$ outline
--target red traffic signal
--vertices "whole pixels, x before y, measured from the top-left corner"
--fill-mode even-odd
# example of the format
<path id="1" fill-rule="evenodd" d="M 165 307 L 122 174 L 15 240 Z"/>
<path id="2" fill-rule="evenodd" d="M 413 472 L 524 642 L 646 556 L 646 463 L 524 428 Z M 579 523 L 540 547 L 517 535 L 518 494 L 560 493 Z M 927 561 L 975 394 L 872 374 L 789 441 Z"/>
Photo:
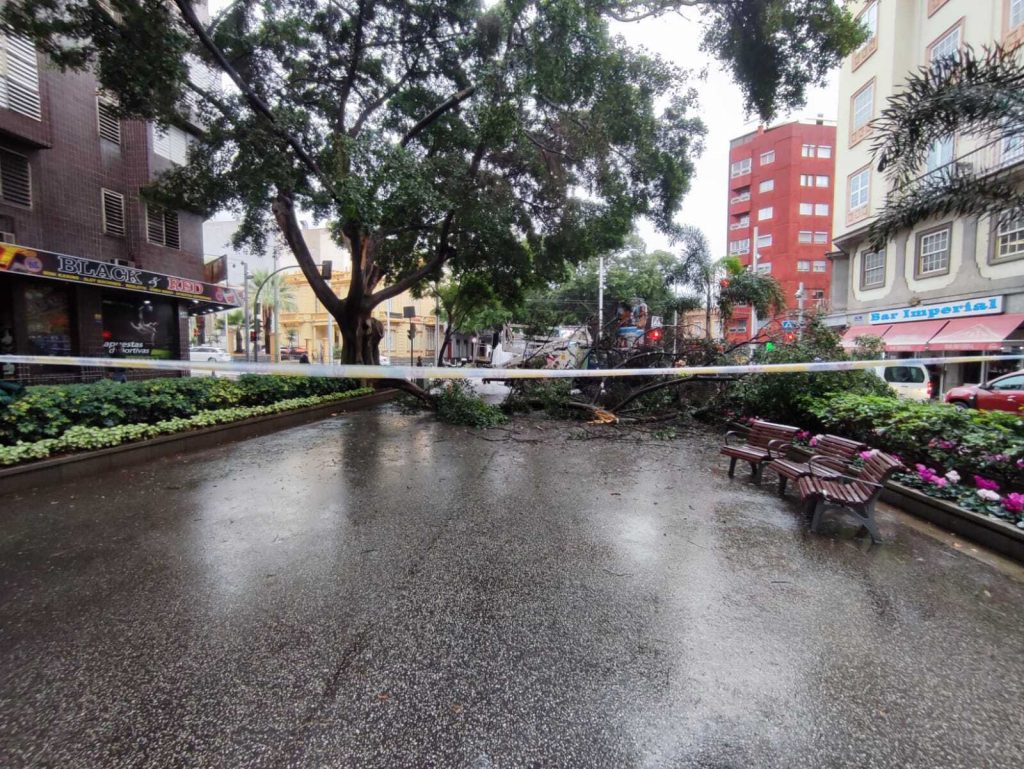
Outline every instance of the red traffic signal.
<path id="1" fill-rule="evenodd" d="M 663 334 L 663 330 L 660 328 L 653 328 L 646 332 L 646 337 L 648 341 L 655 342 L 661 341 Z"/>
<path id="2" fill-rule="evenodd" d="M 787 332 L 784 337 L 784 341 L 788 344 L 792 344 L 796 341 L 796 337 L 795 333 L 791 332 Z"/>
<path id="3" fill-rule="evenodd" d="M 257 340 L 257 335 L 256 331 L 251 331 L 250 334 L 250 341 L 252 342 L 256 342 Z"/>

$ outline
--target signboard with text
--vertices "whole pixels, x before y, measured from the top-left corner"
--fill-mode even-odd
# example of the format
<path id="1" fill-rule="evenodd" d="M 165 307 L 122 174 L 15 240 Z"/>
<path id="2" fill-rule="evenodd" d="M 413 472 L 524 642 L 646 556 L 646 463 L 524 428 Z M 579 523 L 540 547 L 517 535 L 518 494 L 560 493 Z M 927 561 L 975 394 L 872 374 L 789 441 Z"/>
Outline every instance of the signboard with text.
<path id="1" fill-rule="evenodd" d="M 182 299 L 188 299 L 230 307 L 241 306 L 241 299 L 237 290 L 192 279 L 161 274 L 126 266 L 7 244 L 0 244 L 0 272 L 12 273 L 109 288 L 137 291 Z"/>
<path id="2" fill-rule="evenodd" d="M 873 311 L 868 314 L 868 322 L 873 325 L 938 319 L 945 320 L 961 317 L 968 317 L 999 314 L 1003 313 L 1003 295 L 961 300 L 953 302 L 929 305 L 921 305 L 882 311 Z"/>

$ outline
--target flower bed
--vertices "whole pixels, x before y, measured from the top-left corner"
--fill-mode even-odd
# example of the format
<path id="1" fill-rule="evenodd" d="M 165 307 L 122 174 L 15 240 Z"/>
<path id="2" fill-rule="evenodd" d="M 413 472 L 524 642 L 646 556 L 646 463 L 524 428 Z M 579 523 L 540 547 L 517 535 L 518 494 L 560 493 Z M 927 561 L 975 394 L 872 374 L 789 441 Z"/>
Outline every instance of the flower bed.
<path id="1" fill-rule="evenodd" d="M 78 425 L 69 428 L 58 437 L 27 442 L 20 441 L 12 445 L 0 446 L 0 466 L 12 465 L 63 454 L 100 449 L 175 433 L 289 411 L 344 400 L 373 393 L 373 388 L 366 387 L 321 395 L 284 399 L 268 405 L 234 407 L 203 411 L 187 417 L 174 417 L 150 423 L 140 423 L 102 427 Z"/>
<path id="2" fill-rule="evenodd" d="M 964 482 L 957 470 L 951 470 L 941 474 L 931 467 L 917 463 L 914 472 L 899 473 L 894 476 L 894 480 L 908 487 L 916 489 L 933 498 L 949 501 L 971 512 L 990 516 L 1013 524 L 1024 530 L 1024 494 L 1017 492 L 1004 492 L 997 481 L 975 474 L 970 482 Z"/>

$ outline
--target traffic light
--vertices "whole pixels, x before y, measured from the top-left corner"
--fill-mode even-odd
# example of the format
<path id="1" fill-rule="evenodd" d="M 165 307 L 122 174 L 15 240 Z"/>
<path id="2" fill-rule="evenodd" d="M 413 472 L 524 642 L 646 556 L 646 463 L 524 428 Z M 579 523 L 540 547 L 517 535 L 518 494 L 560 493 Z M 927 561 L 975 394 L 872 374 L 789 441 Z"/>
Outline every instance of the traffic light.
<path id="1" fill-rule="evenodd" d="M 792 332 L 787 332 L 785 335 L 785 342 L 790 345 L 796 341 L 796 334 Z"/>
<path id="2" fill-rule="evenodd" d="M 321 275 L 324 280 L 330 280 L 332 275 L 332 260 L 322 260 L 321 265 Z"/>
<path id="3" fill-rule="evenodd" d="M 250 332 L 250 341 L 252 342 L 256 342 L 257 340 L 257 332 L 254 330 Z"/>
<path id="4" fill-rule="evenodd" d="M 417 333 L 415 324 L 411 323 L 408 330 L 407 335 L 410 341 L 414 340 Z"/>
<path id="5" fill-rule="evenodd" d="M 765 351 L 770 352 L 774 351 L 775 347 L 775 343 L 771 341 L 767 341 L 764 346 Z"/>

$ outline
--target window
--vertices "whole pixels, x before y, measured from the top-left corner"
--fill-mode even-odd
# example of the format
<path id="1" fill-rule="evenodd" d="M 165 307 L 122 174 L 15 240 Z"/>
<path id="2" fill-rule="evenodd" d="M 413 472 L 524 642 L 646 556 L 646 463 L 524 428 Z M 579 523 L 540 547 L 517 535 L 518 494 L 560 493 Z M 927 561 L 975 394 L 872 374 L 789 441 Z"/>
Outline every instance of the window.
<path id="1" fill-rule="evenodd" d="M 853 132 L 852 141 L 858 141 L 858 132 L 867 128 L 873 114 L 874 81 L 871 81 L 852 97 L 852 107 L 851 130 Z"/>
<path id="2" fill-rule="evenodd" d="M 191 135 L 175 126 L 169 126 L 165 130 L 154 124 L 152 128 L 153 150 L 154 154 L 170 160 L 174 163 L 180 165 L 187 163 L 188 149 L 193 140 Z"/>
<path id="3" fill-rule="evenodd" d="M 796 263 L 796 268 L 798 272 L 810 272 L 810 261 L 806 260 L 798 260 Z"/>
<path id="4" fill-rule="evenodd" d="M 1015 377 L 1009 377 L 1002 379 L 991 387 L 992 390 L 1003 391 L 1017 391 L 1024 390 L 1024 376 L 1017 376 Z"/>
<path id="5" fill-rule="evenodd" d="M 155 206 L 146 204 L 147 239 L 150 243 L 176 249 L 180 249 L 178 212 L 168 210 Z"/>
<path id="6" fill-rule="evenodd" d="M 810 144 L 802 144 L 802 149 L 801 156 L 807 158 L 814 157 L 816 152 L 816 145 Z"/>
<path id="7" fill-rule="evenodd" d="M 737 319 L 734 325 L 729 327 L 728 332 L 732 334 L 742 334 L 747 332 L 747 323 L 746 319 Z"/>
<path id="8" fill-rule="evenodd" d="M 5 108 L 34 119 L 41 120 L 41 105 L 38 76 L 38 66 L 35 48 L 29 41 L 23 38 L 0 34 L 0 108 Z"/>
<path id="9" fill-rule="evenodd" d="M 829 216 L 829 205 L 826 203 L 815 204 L 814 214 L 820 216 Z"/>
<path id="10" fill-rule="evenodd" d="M 125 237 L 125 212 L 124 195 L 107 189 L 101 189 L 102 219 L 102 229 L 105 234 L 115 237 Z"/>
<path id="11" fill-rule="evenodd" d="M 950 57 L 956 55 L 959 49 L 961 41 L 961 28 L 959 24 L 946 33 L 929 47 L 929 63 L 933 63 L 942 58 Z"/>
<path id="12" fill-rule="evenodd" d="M 885 285 L 886 254 L 884 250 L 874 252 L 863 252 L 861 256 L 861 288 L 863 289 Z"/>
<path id="13" fill-rule="evenodd" d="M 775 162 L 775 150 L 765 152 L 760 155 L 760 165 L 766 165 Z"/>
<path id="14" fill-rule="evenodd" d="M 995 231 L 995 247 L 991 258 L 994 262 L 1017 259 L 1024 257 L 1024 216 L 1011 219 L 999 220 Z"/>
<path id="15" fill-rule="evenodd" d="M 734 162 L 731 167 L 731 175 L 733 178 L 745 175 L 750 173 L 752 162 L 750 157 L 742 160 Z"/>
<path id="16" fill-rule="evenodd" d="M 800 231 L 798 235 L 798 241 L 801 243 L 806 243 L 808 244 L 812 242 L 812 231 Z"/>
<path id="17" fill-rule="evenodd" d="M 1009 13 L 1009 28 L 1012 29 L 1024 23 L 1024 0 L 1010 0 Z"/>
<path id="18" fill-rule="evenodd" d="M 815 178 L 815 186 L 821 188 L 827 188 L 829 185 L 829 176 L 825 175 L 817 175 Z"/>
<path id="19" fill-rule="evenodd" d="M 729 242 L 729 252 L 731 255 L 746 254 L 750 252 L 750 238 L 739 240 Z"/>
<path id="20" fill-rule="evenodd" d="M 827 244 L 829 239 L 828 232 L 814 232 L 814 244 Z"/>
<path id="21" fill-rule="evenodd" d="M 756 272 L 759 274 L 770 274 L 772 271 L 772 267 L 771 263 L 759 263 L 756 267 Z"/>
<path id="22" fill-rule="evenodd" d="M 800 177 L 800 186 L 811 187 L 814 185 L 814 175 L 802 174 Z"/>
<path id="23" fill-rule="evenodd" d="M 819 145 L 817 149 L 817 158 L 827 159 L 832 157 L 832 150 L 831 146 L 827 145 Z"/>
<path id="24" fill-rule="evenodd" d="M 121 142 L 121 131 L 120 120 L 113 112 L 114 104 L 109 98 L 102 96 L 97 96 L 97 105 L 98 129 L 100 138 L 119 145 Z"/>
<path id="25" fill-rule="evenodd" d="M 865 9 L 858 19 L 862 25 L 866 28 L 868 33 L 864 46 L 876 37 L 877 33 L 877 13 L 878 11 L 877 2 L 871 2 Z"/>
<path id="26" fill-rule="evenodd" d="M 1001 163 L 1007 163 L 1015 162 L 1024 157 L 1024 135 L 1019 134 L 1015 135 L 1004 136 L 1001 140 Z M 1020 1 L 1024 4 L 1024 0 Z"/>
<path id="27" fill-rule="evenodd" d="M 764 248 L 772 246 L 773 238 L 771 234 L 765 234 L 767 235 L 762 235 L 757 238 L 757 248 Z"/>
<path id="28" fill-rule="evenodd" d="M 774 179 L 767 179 L 769 180 L 762 181 L 759 185 L 759 192 L 771 192 L 774 188 Z"/>
<path id="29" fill-rule="evenodd" d="M 870 168 L 866 168 L 850 176 L 849 185 L 849 198 L 848 211 L 854 211 L 867 207 L 869 200 L 870 178 Z"/>
<path id="30" fill-rule="evenodd" d="M 759 209 L 758 214 L 758 221 L 768 220 L 773 217 L 773 207 L 767 207 Z"/>
<path id="31" fill-rule="evenodd" d="M 920 234 L 917 239 L 917 276 L 924 276 L 948 273 L 949 266 L 951 226 L 946 226 L 941 228 Z"/>
<path id="32" fill-rule="evenodd" d="M 827 260 L 815 260 L 813 263 L 813 271 L 816 273 L 823 273 L 827 272 Z"/>
<path id="33" fill-rule="evenodd" d="M 0 149 L 0 198 L 3 202 L 26 207 L 31 207 L 32 202 L 31 193 L 31 176 L 29 162 L 25 156 L 5 150 Z"/>
<path id="34" fill-rule="evenodd" d="M 799 205 L 799 211 L 800 215 L 812 215 L 814 210 L 814 204 L 809 202 L 801 202 Z"/>
<path id="35" fill-rule="evenodd" d="M 925 164 L 926 168 L 926 172 L 931 173 L 951 163 L 953 159 L 954 147 L 954 141 L 952 135 L 944 138 L 937 140 L 931 145 L 927 154 Z"/>

